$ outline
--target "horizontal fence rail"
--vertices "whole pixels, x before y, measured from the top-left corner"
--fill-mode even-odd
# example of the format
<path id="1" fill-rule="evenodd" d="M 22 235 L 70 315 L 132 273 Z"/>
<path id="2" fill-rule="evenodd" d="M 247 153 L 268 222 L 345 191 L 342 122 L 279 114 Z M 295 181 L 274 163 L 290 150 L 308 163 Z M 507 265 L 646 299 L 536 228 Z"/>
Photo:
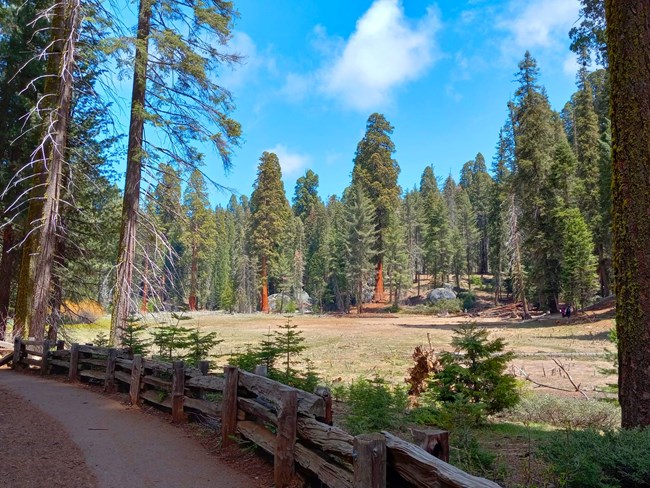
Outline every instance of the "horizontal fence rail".
<path id="1" fill-rule="evenodd" d="M 67 374 L 71 382 L 86 381 L 103 385 L 105 391 L 128 391 L 131 403 L 138 406 L 144 402 L 171 413 L 172 423 L 186 422 L 189 416 L 201 416 L 221 421 L 221 446 L 233 444 L 238 437 L 248 440 L 273 456 L 275 487 L 288 487 L 297 466 L 331 488 L 435 487 L 446 488 L 498 488 L 499 484 L 469 474 L 449 464 L 448 432 L 440 430 L 414 431 L 415 445 L 386 432 L 355 437 L 332 424 L 331 394 L 323 386 L 311 393 L 287 386 L 264 376 L 243 371 L 233 366 L 225 366 L 223 374 L 209 373 L 209 362 L 201 361 L 196 368 L 181 361 L 170 363 L 151 359 L 138 355 L 130 356 L 127 351 L 73 343 L 68 351 L 60 340 L 55 346 L 48 341 L 24 341 L 16 338 L 13 353 L 0 359 L 0 364 L 11 363 L 13 368 L 38 367 L 41 374 Z"/>

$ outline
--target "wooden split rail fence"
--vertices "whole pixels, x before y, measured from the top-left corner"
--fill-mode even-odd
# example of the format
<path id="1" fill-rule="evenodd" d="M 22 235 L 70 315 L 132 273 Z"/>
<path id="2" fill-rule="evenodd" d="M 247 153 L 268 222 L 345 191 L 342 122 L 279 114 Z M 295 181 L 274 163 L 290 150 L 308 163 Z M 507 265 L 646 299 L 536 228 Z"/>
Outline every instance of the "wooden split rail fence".
<path id="1" fill-rule="evenodd" d="M 498 484 L 466 473 L 431 454 L 449 458 L 445 431 L 418 431 L 414 437 L 420 446 L 409 443 L 387 432 L 368 435 L 353 436 L 341 429 L 331 425 L 331 400 L 325 388 L 315 394 L 292 388 L 262 376 L 226 366 L 223 374 L 208 374 L 208 361 L 201 361 L 198 368 L 189 366 L 180 361 L 169 363 L 150 359 L 137 355 L 130 357 L 122 350 L 74 344 L 66 351 L 60 341 L 52 351 L 50 342 L 23 341 L 16 339 L 10 359 L 13 368 L 37 366 L 42 374 L 67 374 L 71 381 L 85 380 L 103 384 L 106 391 L 128 390 L 132 404 L 148 403 L 171 412 L 172 422 L 185 422 L 189 415 L 207 416 L 221 421 L 222 445 L 227 446 L 241 437 L 252 442 L 273 456 L 275 487 L 287 487 L 298 466 L 331 488 L 427 487 L 444 488 L 498 488 Z"/>

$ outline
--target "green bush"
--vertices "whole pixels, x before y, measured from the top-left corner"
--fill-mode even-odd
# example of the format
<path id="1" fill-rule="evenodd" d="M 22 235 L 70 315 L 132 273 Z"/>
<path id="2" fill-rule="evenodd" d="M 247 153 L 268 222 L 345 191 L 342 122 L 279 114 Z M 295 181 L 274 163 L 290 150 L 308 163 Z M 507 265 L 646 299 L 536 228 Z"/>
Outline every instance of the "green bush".
<path id="1" fill-rule="evenodd" d="M 408 396 L 404 387 L 398 386 L 390 386 L 382 378 L 375 378 L 374 380 L 360 379 L 350 385 L 347 392 L 348 404 L 350 410 L 345 419 L 345 424 L 351 434 L 355 435 L 380 431 L 397 427 L 403 422 L 405 412 L 408 402 Z"/>
<path id="2" fill-rule="evenodd" d="M 482 284 L 482 280 L 480 276 L 476 275 L 470 275 L 469 280 L 468 280 L 472 287 L 480 287 Z"/>
<path id="3" fill-rule="evenodd" d="M 463 311 L 462 301 L 458 299 L 442 299 L 433 304 L 432 304 L 427 307 L 429 312 L 433 314 L 450 313 L 457 313 Z"/>
<path id="4" fill-rule="evenodd" d="M 518 405 L 508 412 L 508 417 L 512 420 L 524 423 L 537 423 L 546 424 L 565 429 L 586 429 L 605 430 L 612 429 L 620 424 L 620 409 L 611 403 L 595 400 L 588 400 L 569 398 L 562 398 L 549 395 L 531 395 L 523 397 Z"/>
<path id="5" fill-rule="evenodd" d="M 460 292 L 458 295 L 458 299 L 462 300 L 462 306 L 464 310 L 469 310 L 475 307 L 476 301 L 476 296 L 473 292 L 470 291 L 466 292 Z"/>
<path id="6" fill-rule="evenodd" d="M 512 352 L 503 353 L 506 344 L 502 339 L 488 340 L 488 330 L 477 328 L 476 324 L 468 324 L 455 329 L 452 344 L 455 352 L 443 352 L 437 356 L 442 368 L 431 376 L 428 395 L 433 400 L 441 404 L 448 403 L 451 410 L 461 408 L 473 416 L 483 417 L 487 414 L 492 414 L 514 406 L 519 401 L 519 391 L 515 378 L 505 373 L 507 363 L 514 357 Z"/>
<path id="7" fill-rule="evenodd" d="M 599 432 L 593 430 L 575 431 L 568 431 L 563 435 L 558 435 L 542 445 L 540 449 L 542 455 L 551 465 L 560 485 L 569 488 L 617 488 L 621 487 L 650 488 L 650 428 L 643 430 L 626 430 Z"/>

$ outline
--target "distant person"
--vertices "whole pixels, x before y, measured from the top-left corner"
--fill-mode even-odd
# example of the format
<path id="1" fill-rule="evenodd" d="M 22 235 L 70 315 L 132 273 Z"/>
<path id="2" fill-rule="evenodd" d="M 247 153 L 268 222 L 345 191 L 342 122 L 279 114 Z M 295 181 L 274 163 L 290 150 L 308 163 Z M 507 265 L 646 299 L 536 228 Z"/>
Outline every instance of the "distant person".
<path id="1" fill-rule="evenodd" d="M 563 305 L 560 309 L 561 314 L 563 318 L 566 316 L 566 310 L 564 306 Z"/>
<path id="2" fill-rule="evenodd" d="M 566 310 L 566 317 L 569 318 L 571 317 L 572 309 L 571 305 L 567 305 Z"/>

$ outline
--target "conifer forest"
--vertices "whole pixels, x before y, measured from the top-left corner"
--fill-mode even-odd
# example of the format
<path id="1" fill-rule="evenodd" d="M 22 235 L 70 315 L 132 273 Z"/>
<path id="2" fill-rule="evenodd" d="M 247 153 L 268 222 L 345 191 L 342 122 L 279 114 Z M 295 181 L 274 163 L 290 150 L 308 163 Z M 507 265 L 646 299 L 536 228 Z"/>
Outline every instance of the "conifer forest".
<path id="1" fill-rule="evenodd" d="M 177 310 L 220 310 L 232 313 L 274 312 L 357 313 L 368 303 L 384 303 L 396 311 L 414 297 L 425 297 L 431 288 L 471 289 L 477 277 L 489 277 L 492 304 L 520 303 L 524 320 L 532 310 L 557 313 L 568 304 L 576 311 L 616 294 L 621 400 L 624 426 L 650 425 L 650 295 L 650 256 L 648 252 L 650 193 L 650 3 L 645 0 L 581 0 L 581 17 L 568 34 L 579 65 L 573 94 L 559 111 L 551 107 L 534 52 L 522 52 L 513 72 L 512 97 L 503 100 L 503 126 L 493 137 L 494 158 L 487 160 L 481 152 L 469 154 L 459 174 L 440 174 L 429 161 L 419 161 L 421 179 L 410 187 L 400 187 L 392 123 L 383 113 L 370 113 L 337 194 L 326 196 L 319 191 L 319 175 L 307 168 L 292 188 L 285 187 L 278 154 L 267 151 L 260 154 L 251 193 L 232 195 L 227 205 L 216 205 L 209 199 L 209 187 L 229 184 L 206 176 L 208 164 L 231 168 L 233 156 L 246 141 L 246 127 L 237 122 L 237 92 L 219 84 L 219 72 L 246 61 L 227 48 L 237 19 L 237 1 L 138 0 L 134 25 L 125 25 L 105 3 L 94 0 L 1 0 L 0 7 L 0 204 L 2 239 L 0 262 L 0 340 L 16 336 L 52 339 L 78 312 L 80 303 L 92 302 L 111 315 L 110 342 L 119 345 L 127 322 L 140 314 Z M 115 96 L 109 81 L 113 76 L 133 80 L 128 107 L 128 131 L 120 132 L 109 110 Z"/>

